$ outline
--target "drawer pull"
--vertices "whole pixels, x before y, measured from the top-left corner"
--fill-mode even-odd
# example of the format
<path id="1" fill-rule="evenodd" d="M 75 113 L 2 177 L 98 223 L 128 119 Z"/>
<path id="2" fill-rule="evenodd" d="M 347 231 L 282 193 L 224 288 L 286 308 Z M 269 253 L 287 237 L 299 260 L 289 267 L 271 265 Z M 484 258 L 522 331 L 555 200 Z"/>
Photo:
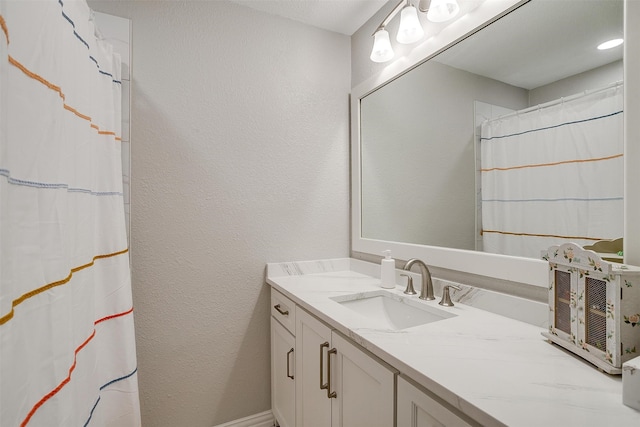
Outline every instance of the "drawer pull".
<path id="1" fill-rule="evenodd" d="M 327 371 L 328 375 L 327 390 L 327 396 L 329 399 L 338 397 L 336 391 L 331 392 L 331 355 L 333 354 L 337 354 L 337 351 L 335 347 L 327 352 L 328 361 L 327 362 Z"/>
<path id="2" fill-rule="evenodd" d="M 280 304 L 276 304 L 274 307 L 274 309 L 280 313 L 282 315 L 287 316 L 289 315 L 289 311 L 287 310 L 282 310 L 281 306 Z"/>
<path id="3" fill-rule="evenodd" d="M 319 371 L 320 375 L 320 389 L 328 389 L 329 385 L 328 383 L 323 383 L 323 370 L 324 368 L 323 357 L 324 351 L 323 353 L 323 348 L 328 348 L 329 346 L 329 342 L 325 342 L 320 345 L 320 367 Z"/>
<path id="4" fill-rule="evenodd" d="M 291 348 L 287 353 L 286 355 L 287 359 L 287 377 L 293 380 L 294 378 L 294 376 L 290 374 L 290 355 L 294 352 L 294 348 Z"/>

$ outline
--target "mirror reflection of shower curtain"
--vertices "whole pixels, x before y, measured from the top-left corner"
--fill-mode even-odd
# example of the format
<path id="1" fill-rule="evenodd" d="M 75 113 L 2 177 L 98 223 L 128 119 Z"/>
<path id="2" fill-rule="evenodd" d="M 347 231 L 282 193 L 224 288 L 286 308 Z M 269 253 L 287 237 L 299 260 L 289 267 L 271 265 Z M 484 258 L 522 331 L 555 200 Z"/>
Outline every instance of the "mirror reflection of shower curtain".
<path id="1" fill-rule="evenodd" d="M 120 60 L 108 44 L 96 39 L 90 10 L 85 0 L 45 1 L 0 1 L 0 426 L 91 426 L 140 426 L 140 420 L 130 271 L 124 212 L 121 160 L 121 99 Z"/>
<path id="2" fill-rule="evenodd" d="M 591 91 L 512 114 L 483 123 L 481 142 L 482 230 L 484 251 L 496 253 L 539 258 L 542 249 L 569 241 L 582 245 L 592 244 L 599 240 L 621 238 L 623 234 L 623 85 L 619 83 L 603 89 Z"/>

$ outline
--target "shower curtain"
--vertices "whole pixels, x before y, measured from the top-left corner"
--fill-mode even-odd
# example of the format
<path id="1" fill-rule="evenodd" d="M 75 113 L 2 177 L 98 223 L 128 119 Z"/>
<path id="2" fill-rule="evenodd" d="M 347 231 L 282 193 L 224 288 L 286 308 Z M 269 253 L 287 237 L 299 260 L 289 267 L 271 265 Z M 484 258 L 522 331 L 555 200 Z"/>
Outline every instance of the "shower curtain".
<path id="1" fill-rule="evenodd" d="M 140 424 L 130 273 L 123 204 L 120 135 L 121 98 L 120 61 L 107 44 L 96 38 L 90 10 L 85 1 L 60 0 L 17 1 L 0 0 L 0 426 L 136 426 Z"/>
<path id="2" fill-rule="evenodd" d="M 481 166 L 482 238 L 484 251 L 496 253 L 539 258 L 543 249 L 569 241 L 582 245 L 589 245 L 599 240 L 617 239 L 623 236 L 623 87 L 620 82 L 602 89 L 588 92 L 483 123 L 481 134 Z"/>

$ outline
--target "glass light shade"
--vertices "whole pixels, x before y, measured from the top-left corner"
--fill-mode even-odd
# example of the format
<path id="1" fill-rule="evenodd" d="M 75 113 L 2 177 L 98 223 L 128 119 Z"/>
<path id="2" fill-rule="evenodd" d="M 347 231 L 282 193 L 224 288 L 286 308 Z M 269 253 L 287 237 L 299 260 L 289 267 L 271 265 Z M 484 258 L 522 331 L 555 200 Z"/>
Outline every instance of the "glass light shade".
<path id="1" fill-rule="evenodd" d="M 394 54 L 390 41 L 388 32 L 383 29 L 376 31 L 374 38 L 374 42 L 373 47 L 370 58 L 374 62 L 384 62 L 388 61 L 393 58 Z"/>
<path id="2" fill-rule="evenodd" d="M 451 19 L 456 16 L 460 12 L 460 8 L 456 0 L 432 0 L 427 13 L 427 19 L 433 22 L 443 22 Z"/>
<path id="3" fill-rule="evenodd" d="M 401 10 L 401 19 L 399 28 L 396 39 L 399 43 L 408 44 L 416 42 L 424 36 L 424 32 L 418 18 L 416 8 L 412 6 L 407 6 Z"/>

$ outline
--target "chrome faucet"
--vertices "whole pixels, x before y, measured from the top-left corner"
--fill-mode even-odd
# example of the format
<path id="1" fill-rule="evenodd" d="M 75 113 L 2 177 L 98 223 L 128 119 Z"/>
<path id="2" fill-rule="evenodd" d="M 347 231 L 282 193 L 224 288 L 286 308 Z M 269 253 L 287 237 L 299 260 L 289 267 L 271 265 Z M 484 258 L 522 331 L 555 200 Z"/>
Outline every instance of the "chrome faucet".
<path id="1" fill-rule="evenodd" d="M 425 300 L 434 300 L 435 298 L 433 288 L 432 280 L 430 272 L 426 264 L 422 261 L 418 259 L 413 258 L 406 262 L 403 268 L 404 270 L 409 271 L 414 264 L 417 264 L 420 268 L 422 278 L 421 283 L 421 289 L 420 293 L 419 298 Z"/>

